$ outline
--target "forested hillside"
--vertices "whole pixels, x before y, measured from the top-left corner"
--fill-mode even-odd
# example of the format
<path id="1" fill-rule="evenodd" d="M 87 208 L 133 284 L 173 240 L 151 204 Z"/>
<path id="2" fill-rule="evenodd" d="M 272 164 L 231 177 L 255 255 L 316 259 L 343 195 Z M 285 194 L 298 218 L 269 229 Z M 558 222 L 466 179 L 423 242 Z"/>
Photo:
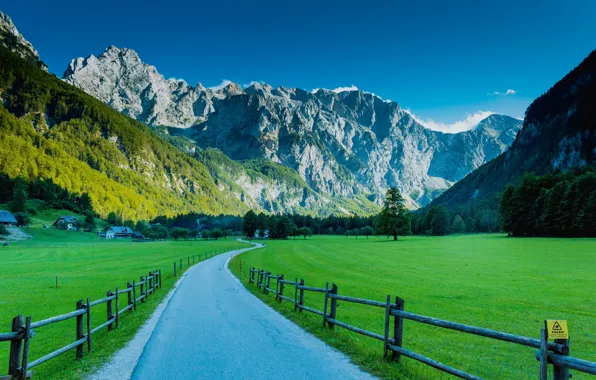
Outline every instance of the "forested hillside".
<path id="1" fill-rule="evenodd" d="M 0 172 L 5 173 L 12 178 L 21 176 L 28 180 L 47 177 L 70 192 L 79 193 L 87 192 L 91 197 L 94 209 L 103 216 L 112 211 L 118 212 L 126 219 L 148 219 L 157 215 L 172 215 L 191 211 L 212 214 L 222 213 L 237 214 L 248 208 L 237 199 L 224 195 L 218 188 L 205 166 L 161 139 L 145 125 L 123 115 L 83 92 L 65 83 L 0 46 L 0 92 L 3 102 L 0 108 Z"/>
<path id="2" fill-rule="evenodd" d="M 451 208 L 488 199 L 501 193 L 508 184 L 519 184 L 527 172 L 539 175 L 559 171 L 563 172 L 594 163 L 596 156 L 596 53 L 595 50 L 577 67 L 531 104 L 527 110 L 523 127 L 509 150 L 474 171 L 432 202 L 431 205 L 443 205 Z"/>

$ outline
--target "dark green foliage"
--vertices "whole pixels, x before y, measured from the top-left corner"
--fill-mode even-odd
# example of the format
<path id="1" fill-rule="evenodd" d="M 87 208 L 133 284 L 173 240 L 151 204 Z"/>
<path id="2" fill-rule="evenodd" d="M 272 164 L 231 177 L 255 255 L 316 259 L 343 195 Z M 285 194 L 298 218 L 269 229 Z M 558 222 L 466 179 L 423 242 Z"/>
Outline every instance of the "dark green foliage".
<path id="1" fill-rule="evenodd" d="M 298 229 L 298 234 L 304 237 L 305 240 L 308 236 L 312 236 L 312 231 L 310 228 L 306 227 L 303 227 Z"/>
<path id="2" fill-rule="evenodd" d="M 438 235 L 438 236 L 450 234 L 451 232 L 451 219 L 449 211 L 445 207 L 441 206 L 434 206 L 436 207 L 435 211 L 432 216 L 430 223 L 432 232 L 432 235 Z"/>
<path id="3" fill-rule="evenodd" d="M 383 209 L 376 219 L 376 228 L 377 232 L 382 234 L 391 235 L 397 240 L 398 235 L 409 235 L 412 233 L 411 228 L 411 217 L 410 212 L 406 209 L 404 199 L 396 188 L 390 188 L 387 193 Z"/>
<path id="4" fill-rule="evenodd" d="M 91 231 L 95 230 L 96 227 L 94 215 L 92 211 L 87 211 L 85 212 L 84 229 L 86 231 Z"/>
<path id="5" fill-rule="evenodd" d="M 14 213 L 14 216 L 17 221 L 17 226 L 21 227 L 28 226 L 31 222 L 29 215 L 28 215 L 24 212 L 16 212 L 18 213 Z"/>
<path id="6" fill-rule="evenodd" d="M 179 227 L 175 227 L 170 230 L 170 235 L 174 240 L 178 240 L 181 239 L 186 240 L 188 237 L 190 232 L 188 229 Z"/>
<path id="7" fill-rule="evenodd" d="M 375 231 L 373 227 L 369 226 L 366 226 L 361 229 L 361 233 L 367 237 L 367 238 L 375 233 Z"/>
<path id="8" fill-rule="evenodd" d="M 188 235 L 188 237 L 193 239 L 195 241 L 199 234 L 199 231 L 196 229 L 191 229 Z"/>
<path id="9" fill-rule="evenodd" d="M 211 231 L 211 237 L 216 240 L 217 240 L 225 235 L 224 234 L 223 232 L 220 228 L 216 228 Z"/>
<path id="10" fill-rule="evenodd" d="M 7 236 L 8 234 L 8 230 L 5 225 L 1 224 L 0 225 L 0 236 Z"/>
<path id="11" fill-rule="evenodd" d="M 21 212 L 25 211 L 26 207 L 26 201 L 28 197 L 27 188 L 27 183 L 21 176 L 15 179 L 13 187 L 12 199 L 10 203 L 11 211 L 16 212 Z"/>
<path id="12" fill-rule="evenodd" d="M 467 229 L 464 221 L 461 216 L 458 214 L 454 217 L 453 222 L 451 228 L 451 232 L 455 234 L 458 234 L 465 233 Z"/>
<path id="13" fill-rule="evenodd" d="M 257 215 L 251 210 L 245 214 L 245 215 L 243 219 L 243 231 L 245 235 L 246 236 L 250 238 L 254 237 L 256 232 L 258 228 L 257 223 Z"/>
<path id="14" fill-rule="evenodd" d="M 512 236 L 596 236 L 596 175 L 593 168 L 587 167 L 576 172 L 549 174 L 542 176 L 526 175 L 518 186 L 509 186 L 505 191 L 502 198 L 500 209 L 503 229 Z"/>

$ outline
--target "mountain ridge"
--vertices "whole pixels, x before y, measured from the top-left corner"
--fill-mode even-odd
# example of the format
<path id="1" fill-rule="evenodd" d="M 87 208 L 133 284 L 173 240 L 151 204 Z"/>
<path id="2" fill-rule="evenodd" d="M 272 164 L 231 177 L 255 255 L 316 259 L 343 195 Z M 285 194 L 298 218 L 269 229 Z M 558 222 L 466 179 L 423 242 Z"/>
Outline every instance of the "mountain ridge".
<path id="1" fill-rule="evenodd" d="M 423 205 L 474 169 L 504 151 L 522 123 L 512 118 L 506 119 L 510 127 L 504 134 L 478 127 L 458 134 L 447 134 L 430 130 L 417 122 L 395 102 L 384 100 L 373 94 L 358 90 L 337 92 L 323 89 L 314 92 L 281 86 L 273 89 L 269 84 L 254 82 L 244 90 L 234 82 L 213 90 L 200 84 L 191 87 L 183 80 L 165 79 L 154 67 L 144 63 L 134 51 L 110 46 L 100 56 L 74 59 L 62 79 L 84 90 L 118 110 L 155 128 L 163 126 L 165 132 L 182 138 L 186 137 L 201 149 L 216 148 L 234 160 L 268 159 L 295 170 L 311 188 L 322 195 L 332 197 L 347 197 L 364 196 L 378 205 L 388 187 L 397 186 L 413 208 Z"/>
<path id="2" fill-rule="evenodd" d="M 541 175 L 552 172 L 572 170 L 596 163 L 596 113 L 594 103 L 596 96 L 596 50 L 588 55 L 581 63 L 530 104 L 527 110 L 522 129 L 509 149 L 491 161 L 481 166 L 432 202 L 431 206 L 440 204 L 452 207 L 467 204 L 489 198 L 494 194 L 498 194 L 509 184 L 519 184 L 526 172 Z"/>

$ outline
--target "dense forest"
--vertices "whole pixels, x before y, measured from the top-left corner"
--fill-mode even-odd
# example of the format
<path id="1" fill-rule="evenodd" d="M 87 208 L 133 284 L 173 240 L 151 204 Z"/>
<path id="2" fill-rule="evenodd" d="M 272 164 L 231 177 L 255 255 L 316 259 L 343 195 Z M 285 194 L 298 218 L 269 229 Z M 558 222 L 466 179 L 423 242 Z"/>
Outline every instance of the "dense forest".
<path id="1" fill-rule="evenodd" d="M 501 215 L 503 230 L 514 236 L 559 236 L 563 237 L 586 236 L 596 236 L 596 175 L 593 168 L 589 167 L 573 172 L 550 174 L 542 176 L 526 175 L 518 186 L 508 186 L 504 192 L 501 201 Z"/>
<path id="2" fill-rule="evenodd" d="M 123 115 L 90 96 L 0 47 L 0 91 L 3 103 L 0 107 L 0 171 L 11 178 L 22 177 L 29 182 L 42 178 L 52 179 L 54 183 L 75 194 L 89 193 L 98 214 L 105 217 L 110 211 L 117 211 L 126 219 L 147 219 L 163 214 L 171 216 L 184 212 L 193 211 L 211 214 L 243 212 L 248 208 L 234 197 L 228 197 L 220 192 L 205 166 L 161 139 L 145 125 Z"/>

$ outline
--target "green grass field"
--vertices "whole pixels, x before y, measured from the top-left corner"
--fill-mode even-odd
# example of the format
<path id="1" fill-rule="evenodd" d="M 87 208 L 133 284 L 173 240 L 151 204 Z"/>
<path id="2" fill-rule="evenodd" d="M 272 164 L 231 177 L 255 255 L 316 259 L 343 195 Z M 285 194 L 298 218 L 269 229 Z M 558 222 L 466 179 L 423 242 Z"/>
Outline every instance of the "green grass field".
<path id="1" fill-rule="evenodd" d="M 434 317 L 531 337 L 538 338 L 544 319 L 567 319 L 569 323 L 572 355 L 596 362 L 596 239 L 508 238 L 502 235 L 469 235 L 441 237 L 408 237 L 395 242 L 379 238 L 363 239 L 317 236 L 307 240 L 268 241 L 266 248 L 243 253 L 230 263 L 232 270 L 238 273 L 238 259 L 243 261 L 242 280 L 246 283 L 248 266 L 270 270 L 274 274 L 284 274 L 286 279 L 304 278 L 306 285 L 324 287 L 326 281 L 335 282 L 339 287 L 339 294 L 384 301 L 387 294 L 404 298 L 407 311 Z M 452 366 L 485 378 L 510 379 L 538 378 L 539 364 L 534 358 L 535 349 L 429 326 L 406 320 L 404 328 L 404 347 Z M 403 358 L 400 365 L 383 360 L 383 343 L 337 327 L 333 332 L 322 328 L 322 317 L 313 314 L 293 312 L 290 302 L 276 304 L 272 295 L 265 295 L 253 285 L 246 285 L 250 290 L 305 328 L 346 353 L 363 368 L 382 377 L 403 379 L 450 378 L 445 374 L 408 358 Z M 362 328 L 383 334 L 384 310 L 339 301 L 337 319 Z M 306 305 L 322 310 L 324 296 L 310 292 L 305 292 Z M 574 380 L 589 377 L 573 371 Z M 293 287 L 286 287 L 293 297 Z"/>
<path id="2" fill-rule="evenodd" d="M 107 291 L 116 287 L 125 288 L 128 281 L 137 280 L 149 271 L 159 269 L 163 271 L 163 288 L 150 297 L 148 302 L 138 306 L 136 312 L 122 314 L 119 328 L 109 333 L 105 329 L 93 335 L 94 350 L 81 361 L 74 361 L 74 350 L 33 369 L 36 378 L 47 379 L 59 379 L 78 378 L 105 362 L 110 355 L 125 345 L 172 287 L 176 280 L 173 276 L 173 262 L 183 258 L 183 269 L 187 270 L 187 256 L 195 255 L 198 263 L 198 256 L 226 251 L 247 245 L 233 240 L 205 241 L 173 241 L 138 243 L 100 239 L 91 233 L 62 231 L 32 227 L 24 230 L 35 237 L 31 240 L 14 243 L 7 247 L 0 247 L 0 292 L 0 332 L 10 332 L 12 318 L 19 314 L 32 317 L 33 321 L 73 311 L 77 300 L 89 298 L 93 300 L 105 297 Z M 30 347 L 30 361 L 40 357 L 75 340 L 75 320 L 73 319 L 37 329 Z M 106 321 L 106 305 L 92 307 L 92 328 Z M 0 343 L 1 375 L 7 370 L 9 343 Z M 42 225 L 45 221 L 42 214 L 34 223 Z M 55 287 L 55 276 L 59 277 L 59 288 Z M 126 305 L 126 295 L 122 295 L 124 302 L 120 305 Z"/>

